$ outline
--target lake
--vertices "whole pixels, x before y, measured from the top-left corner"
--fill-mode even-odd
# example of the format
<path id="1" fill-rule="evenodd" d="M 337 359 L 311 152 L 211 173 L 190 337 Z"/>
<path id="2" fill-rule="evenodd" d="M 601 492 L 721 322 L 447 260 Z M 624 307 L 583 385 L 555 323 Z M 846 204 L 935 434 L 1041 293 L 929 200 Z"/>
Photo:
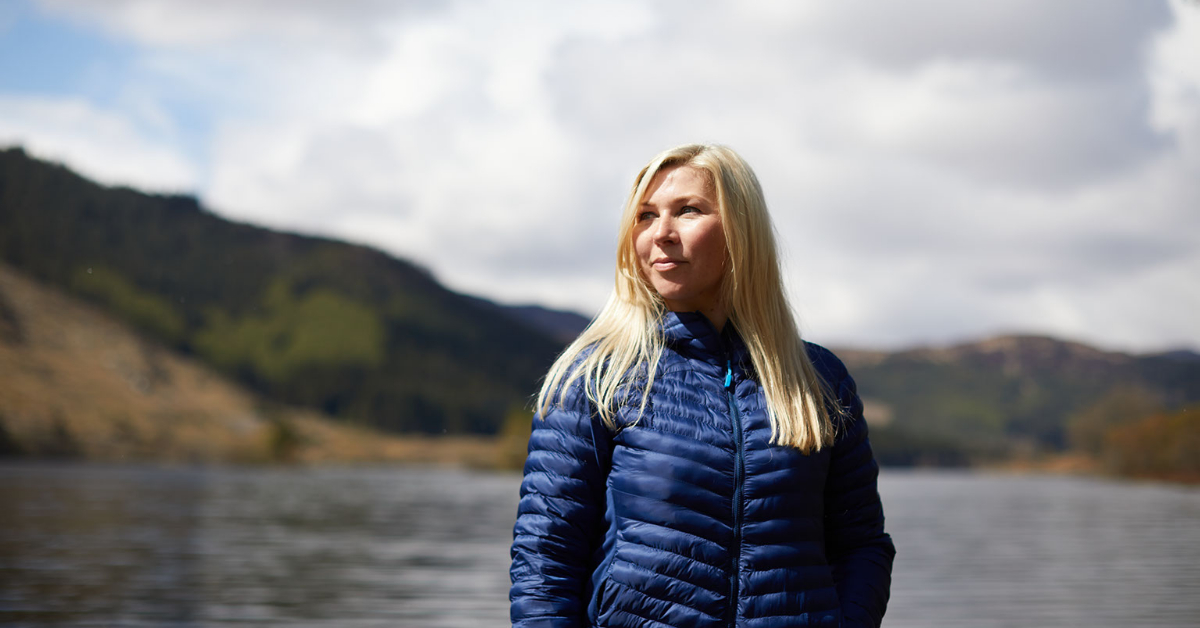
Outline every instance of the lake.
<path id="1" fill-rule="evenodd" d="M 508 552 L 519 481 L 517 474 L 405 468 L 198 468 L 8 463 L 0 465 L 0 624 L 16 626 L 125 626 L 470 627 L 507 625 Z M 1062 477 L 886 470 L 879 481 L 891 533 L 899 550 L 885 627 L 1001 626 L 1197 626 L 1200 620 L 1200 488 Z"/>

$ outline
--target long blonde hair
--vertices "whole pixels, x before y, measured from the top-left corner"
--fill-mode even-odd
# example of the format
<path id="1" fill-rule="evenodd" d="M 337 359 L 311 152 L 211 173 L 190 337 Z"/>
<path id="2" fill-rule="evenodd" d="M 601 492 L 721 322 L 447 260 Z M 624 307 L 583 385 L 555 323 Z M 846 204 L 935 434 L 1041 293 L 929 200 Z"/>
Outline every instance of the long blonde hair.
<path id="1" fill-rule="evenodd" d="M 664 169 L 687 165 L 707 174 L 715 191 L 727 248 L 727 272 L 721 286 L 730 322 L 742 336 L 765 394 L 772 428 L 772 442 L 811 453 L 832 442 L 832 426 L 825 402 L 830 395 L 807 355 L 783 288 L 773 228 L 758 178 L 740 156 L 725 146 L 692 144 L 663 151 L 638 173 L 626 203 L 620 226 L 614 290 L 603 309 L 579 337 L 567 347 L 550 368 L 537 399 L 537 411 L 543 417 L 553 404 L 561 404 L 563 395 L 575 380 L 582 378 L 584 391 L 610 429 L 617 430 L 616 407 L 619 398 L 637 378 L 644 377 L 639 418 L 645 409 L 665 344 L 660 322 L 666 304 L 641 273 L 632 237 L 640 205 L 655 174 Z"/>

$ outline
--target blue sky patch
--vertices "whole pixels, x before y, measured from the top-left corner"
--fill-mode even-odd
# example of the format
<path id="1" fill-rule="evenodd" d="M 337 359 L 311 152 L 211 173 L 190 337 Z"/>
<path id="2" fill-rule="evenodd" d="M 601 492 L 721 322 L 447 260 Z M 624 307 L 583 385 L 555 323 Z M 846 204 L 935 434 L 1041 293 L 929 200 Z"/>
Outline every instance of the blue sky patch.
<path id="1" fill-rule="evenodd" d="M 137 48 L 129 43 L 114 40 L 98 30 L 89 30 L 67 20 L 46 16 L 26 2 L 18 0 L 0 14 L 0 93 L 16 93 L 55 96 L 81 96 L 101 106 L 112 104 L 124 83 L 124 77 L 136 59 Z"/>

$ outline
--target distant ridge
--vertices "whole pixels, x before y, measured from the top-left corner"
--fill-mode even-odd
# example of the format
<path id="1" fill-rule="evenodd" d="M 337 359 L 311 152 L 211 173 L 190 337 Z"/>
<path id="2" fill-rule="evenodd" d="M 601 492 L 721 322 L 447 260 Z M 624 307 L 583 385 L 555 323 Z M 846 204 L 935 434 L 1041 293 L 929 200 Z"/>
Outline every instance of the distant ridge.
<path id="1" fill-rule="evenodd" d="M 1172 360 L 1184 362 L 1200 362 L 1200 353 L 1190 350 L 1181 349 L 1177 350 L 1173 350 L 1152 354 L 1147 354 L 1151 357 L 1156 357 L 1168 360 Z"/>
<path id="2" fill-rule="evenodd" d="M 919 346 L 891 352 L 846 350 L 844 360 L 857 366 L 871 366 L 883 360 L 902 359 L 935 363 L 962 363 L 989 364 L 1011 370 L 1041 370 L 1049 368 L 1094 369 L 1101 365 L 1113 366 L 1125 364 L 1136 358 L 1129 354 L 1098 349 L 1079 342 L 1056 339 L 1048 336 L 1027 334 L 993 336 L 979 340 L 962 342 L 947 346 Z"/>
<path id="3" fill-rule="evenodd" d="M 1117 390 L 1138 390 L 1164 409 L 1176 409 L 1200 401 L 1200 359 L 1190 349 L 1141 355 L 1099 349 L 1080 343 L 1036 335 L 1009 335 L 935 348 L 913 348 L 892 352 L 845 349 L 837 351 L 849 367 L 867 403 L 868 421 L 875 420 L 873 439 L 883 462 L 894 464 L 932 463 L 965 463 L 975 459 L 1003 458 L 1021 450 L 1063 451 L 1069 446 L 1068 427 L 1073 419 Z"/>
<path id="4" fill-rule="evenodd" d="M 537 305 L 502 305 L 478 298 L 477 303 L 483 308 L 492 309 L 525 326 L 550 336 L 565 346 L 575 339 L 587 326 L 592 321 L 583 315 L 570 311 L 552 309 Z"/>
<path id="5" fill-rule="evenodd" d="M 534 305 L 506 307 L 513 316 L 534 328 L 543 330 L 564 344 L 573 341 L 587 326 L 592 320 L 575 312 L 550 309 Z"/>

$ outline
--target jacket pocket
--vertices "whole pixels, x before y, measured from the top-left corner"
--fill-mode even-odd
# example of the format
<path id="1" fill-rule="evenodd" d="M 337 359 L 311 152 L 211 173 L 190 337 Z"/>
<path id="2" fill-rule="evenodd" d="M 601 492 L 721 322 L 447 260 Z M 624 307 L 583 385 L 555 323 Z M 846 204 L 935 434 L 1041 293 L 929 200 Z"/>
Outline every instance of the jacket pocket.
<path id="1" fill-rule="evenodd" d="M 615 551 L 613 556 L 608 557 L 598 570 L 599 576 L 593 589 L 592 594 L 587 609 L 587 617 L 590 625 L 594 626 L 599 618 L 601 610 L 600 606 L 603 594 L 608 585 Z"/>

